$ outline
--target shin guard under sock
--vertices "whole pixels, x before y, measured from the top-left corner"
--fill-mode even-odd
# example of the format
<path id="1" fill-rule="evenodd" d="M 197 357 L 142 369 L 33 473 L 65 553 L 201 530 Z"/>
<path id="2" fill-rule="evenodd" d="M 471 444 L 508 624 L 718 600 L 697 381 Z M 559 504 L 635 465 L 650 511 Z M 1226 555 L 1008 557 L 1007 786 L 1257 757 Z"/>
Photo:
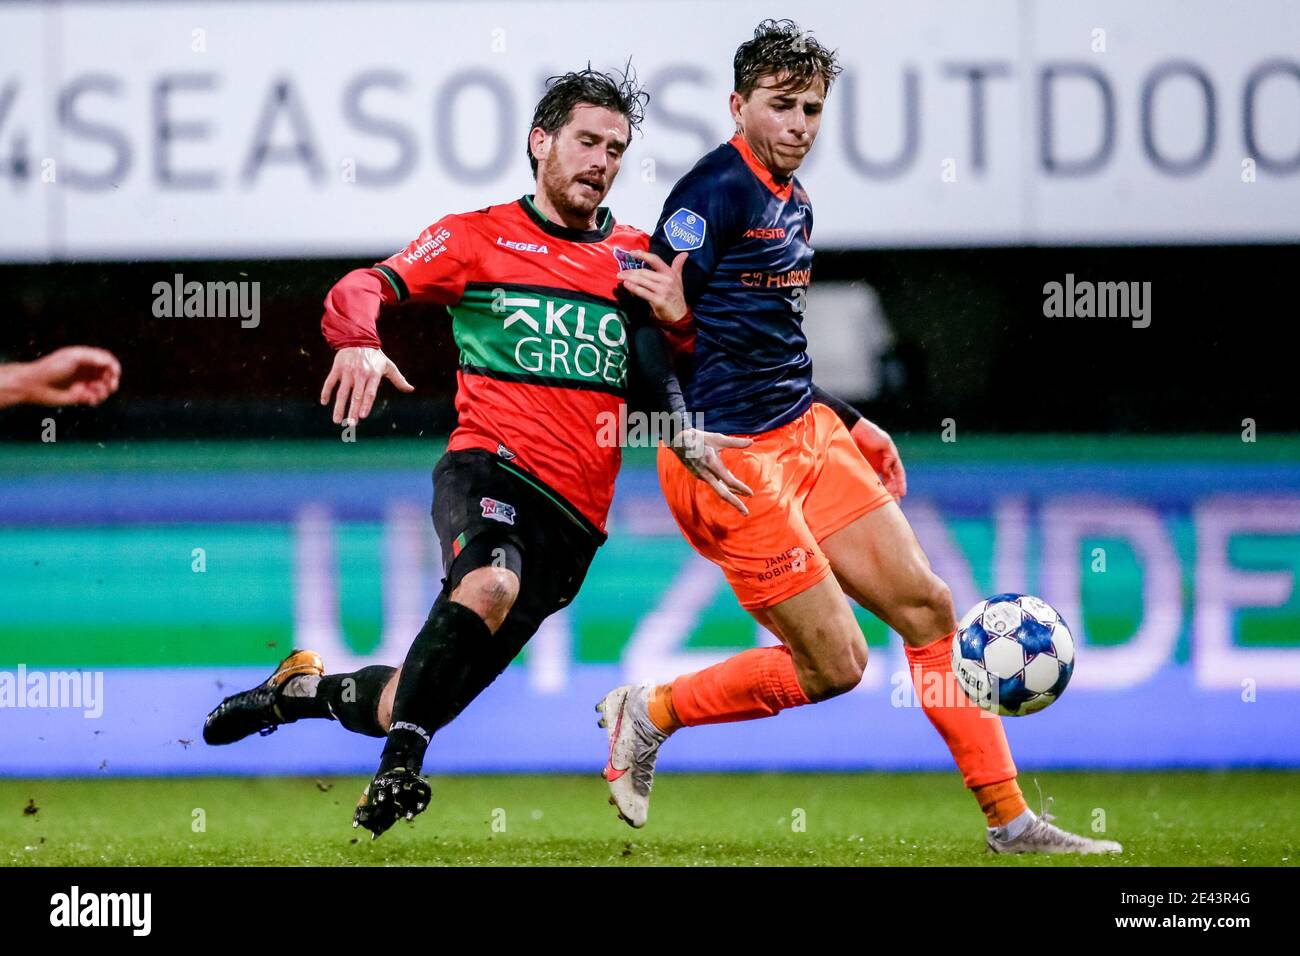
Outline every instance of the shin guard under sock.
<path id="1" fill-rule="evenodd" d="M 401 765 L 419 771 L 432 735 L 445 720 L 440 717 L 449 702 L 460 699 L 467 680 L 473 675 L 475 662 L 491 645 L 493 635 L 484 620 L 470 608 L 452 601 L 438 601 L 408 651 L 397 687 L 388 739 L 381 759 L 380 773 Z"/>

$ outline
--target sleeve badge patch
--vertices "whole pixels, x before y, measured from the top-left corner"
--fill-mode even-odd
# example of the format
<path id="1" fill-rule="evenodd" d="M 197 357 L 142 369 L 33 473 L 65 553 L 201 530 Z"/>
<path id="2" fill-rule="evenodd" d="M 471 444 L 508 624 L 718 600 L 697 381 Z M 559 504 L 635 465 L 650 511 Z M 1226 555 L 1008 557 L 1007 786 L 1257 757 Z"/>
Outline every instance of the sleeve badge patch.
<path id="1" fill-rule="evenodd" d="M 703 245 L 707 228 L 707 223 L 704 217 L 686 208 L 681 208 L 671 215 L 664 223 L 663 229 L 667 243 L 675 252 L 690 252 L 698 249 Z"/>

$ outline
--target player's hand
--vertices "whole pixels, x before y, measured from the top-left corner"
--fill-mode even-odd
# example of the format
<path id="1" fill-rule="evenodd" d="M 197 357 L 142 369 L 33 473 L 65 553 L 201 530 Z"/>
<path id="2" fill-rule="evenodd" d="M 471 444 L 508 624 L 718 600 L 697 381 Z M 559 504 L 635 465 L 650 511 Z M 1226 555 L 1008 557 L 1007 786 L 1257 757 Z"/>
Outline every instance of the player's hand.
<path id="1" fill-rule="evenodd" d="M 657 321 L 664 325 L 675 325 L 685 317 L 688 311 L 683 287 L 682 272 L 688 253 L 684 252 L 678 254 L 670 265 L 657 255 L 649 251 L 629 250 L 630 255 L 646 263 L 646 268 L 621 270 L 617 275 L 627 290 L 648 303 Z"/>
<path id="2" fill-rule="evenodd" d="M 849 432 L 873 469 L 880 477 L 887 490 L 899 500 L 907 494 L 906 474 L 895 444 L 889 434 L 866 418 L 860 418 Z"/>
<path id="3" fill-rule="evenodd" d="M 13 396 L 7 404 L 31 403 L 49 406 L 98 405 L 118 389 L 121 373 L 120 363 L 112 353 L 100 348 L 79 345 L 64 347 L 32 362 L 10 367 L 8 376 L 12 388 L 4 389 Z"/>
<path id="4" fill-rule="evenodd" d="M 336 386 L 338 390 L 333 413 L 333 423 L 338 424 L 354 424 L 368 416 L 372 408 L 381 382 L 386 379 L 402 392 L 413 392 L 414 388 L 404 377 L 398 368 L 379 348 L 347 347 L 337 351 L 332 368 L 324 384 L 320 399 L 321 405 L 327 405 Z"/>
<path id="5" fill-rule="evenodd" d="M 747 447 L 752 444 L 752 439 L 735 437 L 686 427 L 679 432 L 669 446 L 688 471 L 707 484 L 724 500 L 744 516 L 748 516 L 748 509 L 737 495 L 752 496 L 752 490 L 733 475 L 721 460 L 718 449 Z"/>

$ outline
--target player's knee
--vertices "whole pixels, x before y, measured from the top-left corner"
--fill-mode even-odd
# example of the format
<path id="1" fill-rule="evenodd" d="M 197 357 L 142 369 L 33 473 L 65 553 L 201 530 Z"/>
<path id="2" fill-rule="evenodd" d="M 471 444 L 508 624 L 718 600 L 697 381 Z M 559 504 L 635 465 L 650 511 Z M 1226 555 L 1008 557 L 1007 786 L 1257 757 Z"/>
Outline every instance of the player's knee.
<path id="1" fill-rule="evenodd" d="M 851 648 L 858 671 L 858 677 L 859 683 L 865 671 L 868 661 L 869 654 L 867 645 L 865 639 L 852 642 Z"/>
<path id="2" fill-rule="evenodd" d="M 809 686 L 803 688 L 810 701 L 817 702 L 829 699 L 850 692 L 860 683 L 862 676 L 862 669 L 855 669 L 852 665 L 819 670 L 810 677 Z"/>
<path id="3" fill-rule="evenodd" d="M 891 623 L 909 646 L 922 646 L 955 629 L 956 624 L 950 588 L 942 579 L 927 568 L 918 577 L 904 606 Z"/>
<path id="4" fill-rule="evenodd" d="M 814 702 L 824 700 L 847 693 L 857 687 L 864 674 L 868 656 L 865 642 L 857 639 L 835 653 L 827 656 L 799 675 L 802 688 L 810 700 Z"/>
<path id="5" fill-rule="evenodd" d="M 495 631 L 502 623 L 518 596 L 520 584 L 518 576 L 508 568 L 488 566 L 474 569 L 464 576 L 451 595 L 452 600 L 469 608 L 483 618 L 491 630 Z"/>
<path id="6" fill-rule="evenodd" d="M 937 615 L 951 614 L 953 606 L 953 601 L 950 588 L 944 581 L 932 572 L 929 572 L 923 589 L 924 599 L 923 603 L 931 612 Z"/>

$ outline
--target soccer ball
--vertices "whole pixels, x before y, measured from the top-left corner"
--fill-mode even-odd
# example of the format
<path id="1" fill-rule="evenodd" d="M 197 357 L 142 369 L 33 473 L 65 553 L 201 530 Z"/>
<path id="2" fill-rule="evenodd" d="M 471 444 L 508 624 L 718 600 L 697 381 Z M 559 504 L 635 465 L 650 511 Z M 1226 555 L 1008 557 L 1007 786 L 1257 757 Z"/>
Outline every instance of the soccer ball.
<path id="1" fill-rule="evenodd" d="M 1075 653 L 1074 637 L 1057 610 L 1035 596 L 1003 593 L 979 602 L 961 620 L 952 645 L 952 667 L 960 685 L 971 700 L 987 711 L 1006 716 L 1021 716 L 1043 710 L 1063 693 L 1073 672 Z"/>

